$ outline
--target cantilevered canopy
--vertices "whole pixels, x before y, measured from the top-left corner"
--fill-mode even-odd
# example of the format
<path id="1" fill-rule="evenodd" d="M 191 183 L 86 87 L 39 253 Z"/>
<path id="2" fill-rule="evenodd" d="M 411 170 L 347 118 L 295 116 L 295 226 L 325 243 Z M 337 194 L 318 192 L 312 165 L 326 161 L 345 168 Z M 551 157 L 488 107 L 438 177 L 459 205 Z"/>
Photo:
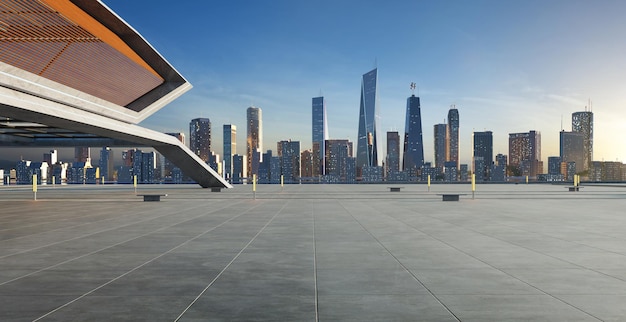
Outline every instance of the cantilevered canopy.
<path id="1" fill-rule="evenodd" d="M 7 146 L 75 146 L 152 146 L 204 187 L 231 187 L 221 177 L 180 142 L 168 135 L 143 128 L 135 125 L 190 89 L 191 85 L 137 32 L 101 2 L 93 0 L 0 0 L 0 144 Z"/>

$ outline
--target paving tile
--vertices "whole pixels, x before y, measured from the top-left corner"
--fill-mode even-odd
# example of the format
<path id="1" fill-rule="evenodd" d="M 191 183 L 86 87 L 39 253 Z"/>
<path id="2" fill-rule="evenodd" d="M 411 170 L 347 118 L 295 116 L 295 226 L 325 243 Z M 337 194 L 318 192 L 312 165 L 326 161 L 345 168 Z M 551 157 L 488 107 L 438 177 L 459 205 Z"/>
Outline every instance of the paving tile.
<path id="1" fill-rule="evenodd" d="M 461 269 L 411 269 L 418 279 L 430 290 L 437 295 L 442 294 L 449 294 L 468 295 L 472 294 L 479 295 L 512 294 L 542 294 L 538 290 L 498 270 L 491 268 L 487 268 L 471 269 L 463 268 Z"/>
<path id="2" fill-rule="evenodd" d="M 577 308 L 590 314 L 603 321 L 624 321 L 626 317 L 626 306 L 623 304 L 626 303 L 626 295 L 570 295 L 566 294 L 564 295 L 558 295 L 558 298 Z"/>
<path id="3" fill-rule="evenodd" d="M 403 269 L 383 269 L 379 270 L 369 269 L 317 269 L 317 281 L 318 293 L 321 295 L 353 295 L 378 294 L 382 295 L 405 294 L 429 294 L 422 284 L 417 281 L 410 273 Z"/>
<path id="4" fill-rule="evenodd" d="M 585 294 L 590 295 L 594 294 L 599 295 L 626 295 L 626 282 L 613 277 L 596 272 L 584 269 L 505 269 L 506 272 L 536 287 L 549 294 Z"/>
<path id="5" fill-rule="evenodd" d="M 443 305 L 430 295 L 411 295 L 404 294 L 402 295 L 320 295 L 318 300 L 319 304 L 319 321 L 436 321 L 440 322 L 451 321 L 458 321 Z"/>
<path id="6" fill-rule="evenodd" d="M 304 322 L 309 321 L 315 321 L 316 316 L 315 299 L 314 295 L 287 295 L 265 294 L 265 296 L 253 295 L 224 295 L 214 296 L 209 294 L 205 294 L 183 315 L 180 321 L 300 321 Z"/>
<path id="7" fill-rule="evenodd" d="M 535 321 L 539 322 L 548 321 L 600 321 L 592 316 L 552 297 L 547 295 L 451 295 L 447 294 L 438 296 L 454 314 L 462 321 L 469 321 L 484 322 L 491 321 L 495 322 L 504 321 Z"/>

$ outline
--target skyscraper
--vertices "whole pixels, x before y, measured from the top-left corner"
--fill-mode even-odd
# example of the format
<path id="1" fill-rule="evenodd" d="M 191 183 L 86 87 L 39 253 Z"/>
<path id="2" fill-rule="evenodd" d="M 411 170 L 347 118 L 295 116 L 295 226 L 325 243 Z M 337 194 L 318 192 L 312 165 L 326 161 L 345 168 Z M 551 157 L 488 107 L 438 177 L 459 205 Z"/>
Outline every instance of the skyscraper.
<path id="1" fill-rule="evenodd" d="M 107 181 L 112 181 L 113 179 L 114 159 L 114 155 L 113 150 L 109 147 L 103 147 L 100 152 L 99 166 L 100 170 L 100 177 Z"/>
<path id="2" fill-rule="evenodd" d="M 324 170 L 325 146 L 324 141 L 328 139 L 327 122 L 324 96 L 312 98 L 312 146 L 314 147 L 313 166 L 313 176 L 324 175 Z"/>
<path id="3" fill-rule="evenodd" d="M 493 161 L 493 135 L 491 131 L 487 131 L 483 132 L 473 132 L 473 154 L 474 172 L 476 175 L 476 180 L 481 181 L 485 181 L 489 180 L 490 168 Z"/>
<path id="4" fill-rule="evenodd" d="M 189 127 L 190 139 L 190 149 L 205 162 L 207 162 L 211 153 L 211 121 L 207 118 L 197 118 L 191 120 Z"/>
<path id="5" fill-rule="evenodd" d="M 399 171 L 400 159 L 399 161 L 400 155 L 400 137 L 398 131 L 393 131 L 391 132 L 387 132 L 387 145 L 386 168 L 386 172 L 387 174 Z"/>
<path id="6" fill-rule="evenodd" d="M 584 152 L 583 167 L 584 170 L 589 170 L 593 161 L 593 113 L 590 111 L 585 111 L 581 112 L 576 112 L 572 114 L 572 132 L 579 132 L 583 134 L 583 148 Z"/>
<path id="7" fill-rule="evenodd" d="M 236 149 L 236 126 L 231 124 L 223 124 L 223 153 L 224 167 L 223 171 L 225 179 L 230 179 L 232 176 L 232 155 L 237 154 Z"/>
<path id="8" fill-rule="evenodd" d="M 363 75 L 362 79 L 360 103 L 359 124 L 357 139 L 357 176 L 361 175 L 362 168 L 366 166 L 378 166 L 377 123 L 378 112 L 377 103 L 377 68 Z"/>
<path id="9" fill-rule="evenodd" d="M 75 162 L 90 162 L 90 149 L 89 147 L 77 146 L 79 147 L 75 147 Z"/>
<path id="10" fill-rule="evenodd" d="M 353 152 L 353 143 L 347 140 L 325 140 L 326 163 L 325 167 L 327 180 L 330 182 L 345 182 L 349 181 L 350 171 L 355 166 L 350 164 L 354 158 L 352 158 Z"/>
<path id="11" fill-rule="evenodd" d="M 448 140 L 447 139 L 447 124 L 434 124 L 434 147 L 435 167 L 442 170 L 447 159 L 448 148 L 447 147 Z"/>
<path id="12" fill-rule="evenodd" d="M 424 157 L 422 131 L 420 101 L 419 97 L 413 95 L 407 99 L 406 118 L 405 127 L 404 146 L 403 163 L 402 167 L 403 171 L 408 172 L 410 176 L 416 176 L 418 170 L 424 165 Z"/>
<path id="13" fill-rule="evenodd" d="M 278 155 L 281 161 L 281 168 L 282 174 L 284 178 L 284 182 L 289 182 L 294 183 L 298 181 L 300 177 L 300 141 L 295 141 L 287 140 L 285 141 L 279 141 L 277 144 Z"/>
<path id="14" fill-rule="evenodd" d="M 518 169 L 520 175 L 533 177 L 543 172 L 543 163 L 541 160 L 541 134 L 537 131 L 531 131 L 523 133 L 513 133 L 509 134 L 509 165 L 517 169 Z"/>
<path id="15" fill-rule="evenodd" d="M 575 162 L 575 173 L 578 173 L 584 171 L 585 158 L 586 156 L 584 146 L 584 139 L 585 135 L 581 132 L 572 132 L 560 131 L 560 145 L 559 143 L 560 150 L 560 156 L 561 162 Z"/>
<path id="16" fill-rule="evenodd" d="M 448 125 L 447 129 L 448 133 L 448 156 L 447 161 L 455 162 L 458 169 L 459 165 L 459 116 L 458 109 L 453 105 L 448 113 Z"/>
<path id="17" fill-rule="evenodd" d="M 258 163 L 261 161 L 260 156 L 262 149 L 262 109 L 252 106 L 247 109 L 247 159 L 247 176 L 252 178 L 252 174 L 258 174 Z M 255 160 L 259 160 L 258 162 L 254 162 Z"/>

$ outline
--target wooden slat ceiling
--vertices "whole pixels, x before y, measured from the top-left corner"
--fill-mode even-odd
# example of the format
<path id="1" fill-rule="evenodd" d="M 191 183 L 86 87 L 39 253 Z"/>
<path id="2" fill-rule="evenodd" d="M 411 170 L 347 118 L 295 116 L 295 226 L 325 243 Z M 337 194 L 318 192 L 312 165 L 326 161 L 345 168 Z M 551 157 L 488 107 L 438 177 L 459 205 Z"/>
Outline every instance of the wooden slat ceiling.
<path id="1" fill-rule="evenodd" d="M 41 1 L 0 0 L 0 61 L 119 105 L 126 106 L 165 81 L 114 35 L 67 1 L 56 0 L 54 8 Z M 88 30 L 98 33 L 100 37 L 96 36 Z M 72 21 L 66 16 L 73 16 Z"/>

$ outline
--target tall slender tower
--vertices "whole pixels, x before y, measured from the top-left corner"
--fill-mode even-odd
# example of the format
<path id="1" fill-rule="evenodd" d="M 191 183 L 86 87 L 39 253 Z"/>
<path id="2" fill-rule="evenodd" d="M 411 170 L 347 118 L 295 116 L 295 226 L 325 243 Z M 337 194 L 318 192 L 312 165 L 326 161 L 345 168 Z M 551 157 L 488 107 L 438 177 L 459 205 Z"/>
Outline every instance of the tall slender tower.
<path id="1" fill-rule="evenodd" d="M 459 164 L 459 116 L 458 109 L 453 105 L 448 113 L 448 125 L 447 129 L 448 133 L 448 157 L 447 161 L 456 162 L 456 166 L 458 170 Z"/>
<path id="2" fill-rule="evenodd" d="M 197 155 L 205 162 L 207 162 L 211 153 L 211 121 L 207 118 L 197 118 L 190 121 L 190 149 Z"/>
<path id="3" fill-rule="evenodd" d="M 592 164 L 593 160 L 593 113 L 590 111 L 585 111 L 583 112 L 576 112 L 572 114 L 572 132 L 578 132 L 583 134 L 583 147 L 584 153 L 583 166 L 584 170 L 589 170 Z"/>
<path id="4" fill-rule="evenodd" d="M 377 123 L 378 112 L 377 101 L 377 69 L 374 69 L 362 76 L 359 122 L 357 149 L 357 154 L 356 158 L 357 176 L 361 175 L 363 166 L 378 166 Z"/>
<path id="5" fill-rule="evenodd" d="M 262 149 L 262 109 L 252 106 L 247 109 L 247 176 L 252 178 L 252 174 L 258 174 L 258 163 L 261 161 L 259 156 L 260 156 Z"/>
<path id="6" fill-rule="evenodd" d="M 405 130 L 404 142 L 403 171 L 408 172 L 410 176 L 416 176 L 418 170 L 422 168 L 424 161 L 423 141 L 421 116 L 420 99 L 414 95 L 413 95 L 407 99 Z"/>
<path id="7" fill-rule="evenodd" d="M 324 96 L 312 98 L 312 130 L 313 164 L 313 176 L 324 175 L 325 173 L 324 169 L 325 163 L 325 142 L 328 138 L 327 121 Z"/>
<path id="8" fill-rule="evenodd" d="M 443 170 L 445 163 L 447 159 L 448 150 L 447 145 L 448 142 L 447 137 L 447 124 L 434 124 L 434 145 L 435 167 Z"/>
<path id="9" fill-rule="evenodd" d="M 232 156 L 237 154 L 236 149 L 236 126 L 232 124 L 223 124 L 223 153 L 224 167 L 223 171 L 225 179 L 231 179 L 232 175 Z"/>
<path id="10" fill-rule="evenodd" d="M 394 173 L 399 171 L 400 159 L 399 161 L 400 151 L 400 137 L 398 131 L 391 131 L 387 133 L 387 145 L 386 170 L 387 174 Z"/>

